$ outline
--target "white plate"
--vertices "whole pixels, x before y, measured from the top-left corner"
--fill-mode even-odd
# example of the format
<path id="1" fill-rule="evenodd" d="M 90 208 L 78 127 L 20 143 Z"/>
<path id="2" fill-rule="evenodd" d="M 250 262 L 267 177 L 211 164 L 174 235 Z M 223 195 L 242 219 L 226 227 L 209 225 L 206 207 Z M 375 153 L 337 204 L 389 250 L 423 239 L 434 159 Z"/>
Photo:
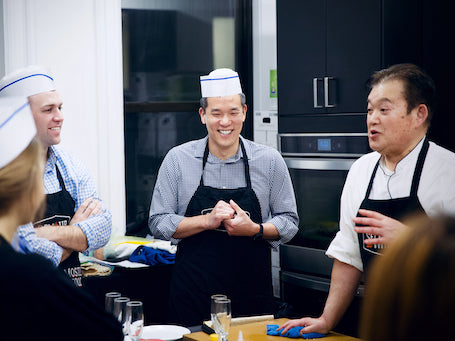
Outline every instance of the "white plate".
<path id="1" fill-rule="evenodd" d="M 156 339 L 167 341 L 172 341 L 176 340 L 181 339 L 184 334 L 190 334 L 191 332 L 189 329 L 181 326 L 173 325 L 152 325 L 144 327 L 142 333 L 141 340 Z"/>

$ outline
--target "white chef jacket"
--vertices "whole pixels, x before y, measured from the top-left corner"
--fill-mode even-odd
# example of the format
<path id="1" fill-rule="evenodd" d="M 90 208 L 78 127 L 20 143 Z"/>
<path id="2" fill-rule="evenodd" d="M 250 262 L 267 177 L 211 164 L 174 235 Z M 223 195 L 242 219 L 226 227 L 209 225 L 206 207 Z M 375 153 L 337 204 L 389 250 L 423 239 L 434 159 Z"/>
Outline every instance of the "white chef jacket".
<path id="1" fill-rule="evenodd" d="M 327 250 L 326 255 L 353 266 L 363 272 L 363 265 L 360 254 L 358 235 L 354 230 L 353 218 L 357 216 L 358 211 L 363 200 L 374 168 L 381 155 L 376 152 L 371 152 L 358 159 L 351 167 L 348 173 L 341 197 L 339 231 Z M 429 148 L 423 168 L 417 195 L 422 206 L 428 216 L 434 216 L 441 214 L 455 215 L 455 153 L 441 147 L 430 141 Z M 417 159 L 423 144 L 423 140 L 404 158 L 397 165 L 395 171 L 391 171 L 386 168 L 382 159 L 376 173 L 369 199 L 377 200 L 392 199 L 410 196 L 411 184 Z"/>

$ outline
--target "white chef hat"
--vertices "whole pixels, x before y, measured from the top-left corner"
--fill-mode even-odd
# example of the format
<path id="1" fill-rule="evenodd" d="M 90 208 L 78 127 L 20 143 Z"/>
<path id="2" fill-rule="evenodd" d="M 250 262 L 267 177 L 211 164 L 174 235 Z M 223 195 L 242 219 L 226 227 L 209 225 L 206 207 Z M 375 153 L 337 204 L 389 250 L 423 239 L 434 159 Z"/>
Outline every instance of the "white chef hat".
<path id="1" fill-rule="evenodd" d="M 208 76 L 200 76 L 201 90 L 202 97 L 213 97 L 228 96 L 242 93 L 242 91 L 238 73 L 230 69 L 226 68 L 223 68 L 212 71 Z"/>
<path id="2" fill-rule="evenodd" d="M 54 81 L 49 69 L 41 66 L 34 65 L 30 65 L 3 77 L 0 81 L 0 97 L 11 96 L 23 96 L 28 97 L 40 93 L 54 90 L 56 89 Z"/>
<path id="3" fill-rule="evenodd" d="M 22 151 L 26 149 L 30 142 L 36 134 L 36 126 L 26 97 L 0 97 L 0 168 L 4 167 L 18 156 Z"/>

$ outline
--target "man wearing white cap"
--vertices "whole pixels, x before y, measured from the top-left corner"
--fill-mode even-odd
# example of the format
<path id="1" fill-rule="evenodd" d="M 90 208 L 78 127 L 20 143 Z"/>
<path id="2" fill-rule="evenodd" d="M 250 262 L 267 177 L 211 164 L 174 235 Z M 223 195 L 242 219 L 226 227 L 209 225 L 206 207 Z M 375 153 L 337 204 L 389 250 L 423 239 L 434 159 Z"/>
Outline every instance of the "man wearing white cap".
<path id="1" fill-rule="evenodd" d="M 0 279 L 0 291 L 2 295 L 0 310 L 0 325 L 2 340 L 10 340 L 14 339 L 27 340 L 45 337 L 46 340 L 81 340 L 81 334 L 75 331 L 85 331 L 84 340 L 124 340 L 121 325 L 113 315 L 107 312 L 86 292 L 75 287 L 70 279 L 46 259 L 35 254 L 24 255 L 15 251 L 11 246 L 14 234 L 19 225 L 29 222 L 38 214 L 44 197 L 42 176 L 43 172 L 42 147 L 36 135 L 36 126 L 27 99 L 23 97 L 0 97 Z"/>
<path id="2" fill-rule="evenodd" d="M 202 95 L 199 112 L 202 123 L 206 125 L 208 136 L 200 140 L 192 141 L 171 149 L 164 159 L 159 172 L 151 203 L 149 226 L 155 237 L 168 240 L 178 245 L 176 260 L 170 287 L 170 321 L 188 326 L 200 324 L 203 320 L 210 319 L 210 296 L 214 294 L 225 294 L 232 300 L 232 315 L 270 314 L 274 312 L 271 277 L 271 260 L 270 247 L 277 247 L 281 243 L 289 241 L 297 232 L 298 219 L 293 188 L 287 168 L 281 156 L 276 150 L 247 140 L 240 136 L 247 109 L 237 73 L 229 69 L 218 69 L 200 78 Z"/>
<path id="3" fill-rule="evenodd" d="M 41 254 L 66 271 L 77 286 L 81 286 L 82 275 L 78 256 L 78 252 L 86 252 L 103 247 L 109 240 L 111 229 L 111 215 L 98 197 L 94 183 L 85 167 L 77 159 L 55 146 L 61 139 L 60 134 L 64 118 L 61 111 L 62 102 L 55 86 L 54 80 L 48 69 L 38 66 L 28 66 L 4 77 L 0 81 L 0 98 L 6 98 L 12 96 L 23 96 L 28 98 L 37 129 L 37 136 L 45 149 L 46 165 L 44 176 L 44 183 L 46 195 L 46 213 L 43 220 L 34 222 L 35 229 L 32 224 L 21 226 L 17 232 L 20 247 L 24 252 Z"/>

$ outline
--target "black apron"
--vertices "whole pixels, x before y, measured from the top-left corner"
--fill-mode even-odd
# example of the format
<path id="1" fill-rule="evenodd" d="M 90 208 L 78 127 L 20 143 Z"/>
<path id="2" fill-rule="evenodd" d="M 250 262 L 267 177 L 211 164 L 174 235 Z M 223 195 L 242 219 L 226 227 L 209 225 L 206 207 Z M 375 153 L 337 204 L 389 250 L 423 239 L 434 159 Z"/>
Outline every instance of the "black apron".
<path id="1" fill-rule="evenodd" d="M 417 196 L 418 188 L 422 171 L 429 145 L 429 141 L 425 138 L 417 160 L 411 185 L 410 196 L 401 198 L 381 200 L 373 200 L 369 198 L 373 183 L 374 178 L 379 165 L 379 159 L 374 169 L 363 201 L 360 208 L 375 211 L 397 220 L 402 221 L 411 214 L 426 214 Z M 383 244 L 373 245 L 364 245 L 364 239 L 375 238 L 375 236 L 362 233 L 358 233 L 358 237 L 362 261 L 363 262 L 364 274 L 366 274 L 369 265 L 374 256 L 380 254 L 385 247 Z M 358 213 L 356 217 L 361 217 Z"/>
<path id="2" fill-rule="evenodd" d="M 229 236 L 222 225 L 216 230 L 204 231 L 181 240 L 178 245 L 170 287 L 170 321 L 187 326 L 199 325 L 205 320 L 210 320 L 210 296 L 214 294 L 226 294 L 231 300 L 231 307 L 233 316 L 242 316 L 273 313 L 273 299 L 271 269 L 271 256 L 269 243 L 264 240 L 255 240 L 251 237 L 239 236 Z M 250 215 L 251 220 L 257 223 L 262 223 L 262 216 L 259 202 L 256 195 L 252 189 L 247 155 L 242 140 L 239 144 L 242 148 L 245 173 L 246 187 L 234 189 L 219 189 L 203 185 L 203 173 L 209 152 L 207 144 L 204 154 L 200 184 L 190 201 L 184 216 L 191 217 L 209 213 L 219 200 L 223 200 L 227 202 L 232 199 L 245 211 Z"/>
<path id="3" fill-rule="evenodd" d="M 46 195 L 46 209 L 44 219 L 39 221 L 34 224 L 37 227 L 45 225 L 64 226 L 68 226 L 74 214 L 75 203 L 69 192 L 67 191 L 60 172 L 57 166 L 56 167 L 57 176 L 61 189 L 61 191 Z M 67 259 L 60 263 L 59 268 L 63 269 L 78 287 L 82 287 L 82 274 L 81 267 L 77 251 L 73 251 Z"/>

